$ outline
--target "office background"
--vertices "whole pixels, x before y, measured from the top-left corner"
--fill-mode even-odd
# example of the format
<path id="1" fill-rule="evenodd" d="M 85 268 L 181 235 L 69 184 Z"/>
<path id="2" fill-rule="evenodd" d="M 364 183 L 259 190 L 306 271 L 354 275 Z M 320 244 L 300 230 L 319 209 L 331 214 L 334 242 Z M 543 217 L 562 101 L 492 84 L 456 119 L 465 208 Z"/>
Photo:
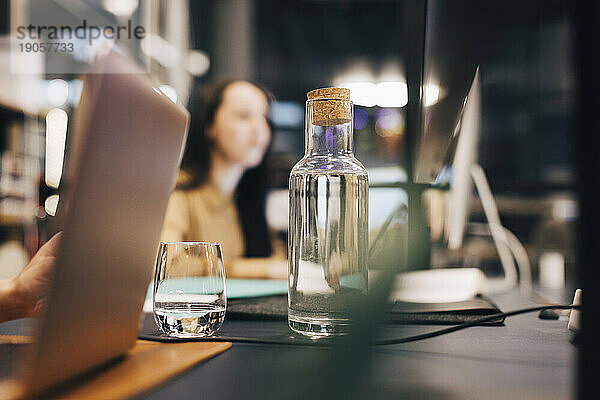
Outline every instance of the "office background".
<path id="1" fill-rule="evenodd" d="M 6 37 L 15 23 L 25 24 L 42 16 L 119 22 L 129 19 L 144 24 L 154 46 L 129 49 L 148 62 L 147 67 L 160 86 L 186 105 L 192 91 L 214 80 L 230 77 L 248 78 L 262 83 L 276 95 L 271 114 L 276 138 L 269 158 L 271 195 L 267 212 L 271 226 L 285 234 L 287 176 L 292 166 L 303 154 L 304 95 L 312 88 L 333 85 L 351 85 L 355 94 L 355 153 L 368 169 L 372 186 L 407 182 L 408 149 L 405 126 L 406 110 L 406 57 L 404 25 L 409 1 L 262 0 L 186 1 L 22 1 L 1 1 L 0 33 Z M 500 3 L 461 1 L 455 4 L 465 13 L 456 21 L 479 33 L 464 45 L 476 50 L 481 69 L 482 95 L 482 127 L 479 157 L 497 200 L 503 222 L 527 245 L 534 267 L 543 252 L 558 252 L 564 255 L 568 277 L 574 278 L 574 225 L 577 215 L 573 144 L 575 83 L 573 56 L 574 27 L 571 6 L 565 1 L 510 1 Z M 0 274 L 3 278 L 15 273 L 55 228 L 52 216 L 69 152 L 69 124 L 82 87 L 77 75 L 41 71 L 39 75 L 22 79 L 38 93 L 32 109 L 24 109 L 12 100 L 11 85 L 4 86 L 0 110 L 0 242 Z M 394 210 L 408 201 L 402 188 L 375 188 L 371 190 L 371 230 L 375 233 Z M 471 241 L 473 255 L 491 246 L 491 240 L 476 238 Z M 471 205 L 471 221 L 483 221 L 482 209 L 475 196 Z M 65 113 L 68 120 L 65 132 L 57 132 L 51 129 Z M 447 263 L 442 240 L 437 239 L 440 257 L 433 257 L 434 262 Z M 428 87 L 431 102 L 444 88 Z M 389 95 L 380 83 L 392 83 L 397 90 Z M 65 147 L 64 158 L 56 155 L 61 149 L 61 140 Z M 471 258 L 469 263 L 487 262 Z M 3 50 L 3 61 L 9 54 Z"/>

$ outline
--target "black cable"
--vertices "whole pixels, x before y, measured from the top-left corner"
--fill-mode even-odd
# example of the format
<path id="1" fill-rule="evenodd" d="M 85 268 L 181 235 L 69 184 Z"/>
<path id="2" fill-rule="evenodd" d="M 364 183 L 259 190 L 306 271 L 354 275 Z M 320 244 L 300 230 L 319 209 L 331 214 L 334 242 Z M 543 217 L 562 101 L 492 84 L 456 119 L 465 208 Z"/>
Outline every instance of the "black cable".
<path id="1" fill-rule="evenodd" d="M 544 310 L 556 310 L 581 309 L 580 305 L 550 305 L 525 308 L 502 313 L 498 313 L 487 316 L 446 328 L 437 330 L 431 332 L 400 338 L 388 339 L 375 341 L 372 345 L 381 346 L 399 344 L 413 342 L 436 337 L 482 324 L 502 318 L 533 312 Z M 329 340 L 299 338 L 296 343 L 292 342 L 295 338 L 291 337 L 267 339 L 224 336 L 215 336 L 193 341 L 229 342 L 255 344 L 267 344 L 290 345 L 325 347 L 331 347 L 333 343 Z M 182 340 L 174 340 L 166 337 L 160 341 L 173 342 L 178 342 Z M 157 340 L 156 337 L 142 337 L 140 338 L 150 340 Z"/>
<path id="2" fill-rule="evenodd" d="M 576 309 L 580 309 L 580 306 L 576 306 L 572 305 L 551 305 L 534 307 L 515 310 L 503 313 L 498 313 L 477 319 L 473 321 L 467 322 L 454 326 L 422 334 L 401 338 L 382 340 L 376 341 L 373 345 L 388 345 L 406 343 L 422 340 L 444 335 L 450 333 L 499 319 L 522 314 L 544 310 L 561 309 L 559 310 Z"/>

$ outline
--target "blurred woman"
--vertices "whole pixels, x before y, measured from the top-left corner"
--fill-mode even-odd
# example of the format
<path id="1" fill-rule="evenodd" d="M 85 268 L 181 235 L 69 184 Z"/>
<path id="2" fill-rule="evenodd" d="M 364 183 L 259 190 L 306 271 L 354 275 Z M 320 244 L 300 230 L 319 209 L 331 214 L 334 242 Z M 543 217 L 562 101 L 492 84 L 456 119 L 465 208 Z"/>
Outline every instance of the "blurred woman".
<path id="1" fill-rule="evenodd" d="M 259 85 L 243 80 L 229 80 L 207 87 L 197 101 L 193 101 L 191 108 L 192 118 L 178 186 L 170 199 L 161 237 L 165 241 L 216 241 L 222 243 L 227 277 L 274 278 L 287 278 L 287 264 L 282 243 L 273 240 L 267 226 L 265 214 L 266 178 L 264 161 L 271 142 L 271 129 L 267 120 L 271 95 Z"/>

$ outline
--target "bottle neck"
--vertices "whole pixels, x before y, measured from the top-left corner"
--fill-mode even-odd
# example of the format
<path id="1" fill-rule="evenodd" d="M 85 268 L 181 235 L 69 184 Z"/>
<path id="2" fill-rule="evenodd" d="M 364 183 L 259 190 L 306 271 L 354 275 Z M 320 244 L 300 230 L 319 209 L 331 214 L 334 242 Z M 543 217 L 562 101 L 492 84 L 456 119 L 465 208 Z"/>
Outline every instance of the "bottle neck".
<path id="1" fill-rule="evenodd" d="M 307 124 L 305 146 L 305 154 L 308 156 L 323 156 L 342 155 L 353 156 L 353 129 L 351 121 L 342 124 L 326 126 Z"/>
<path id="2" fill-rule="evenodd" d="M 305 152 L 306 156 L 331 156 L 340 155 L 353 156 L 353 109 L 351 100 L 321 98 L 320 99 L 308 100 L 306 104 L 306 129 Z"/>

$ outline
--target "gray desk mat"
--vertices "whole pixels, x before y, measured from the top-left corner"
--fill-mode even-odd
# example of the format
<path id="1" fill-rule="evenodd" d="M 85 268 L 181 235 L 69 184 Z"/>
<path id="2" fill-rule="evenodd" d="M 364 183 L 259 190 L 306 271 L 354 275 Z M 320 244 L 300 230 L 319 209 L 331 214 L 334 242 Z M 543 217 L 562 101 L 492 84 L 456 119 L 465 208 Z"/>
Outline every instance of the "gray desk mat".
<path id="1" fill-rule="evenodd" d="M 226 321 L 224 327 L 212 337 L 206 338 L 174 338 L 161 333 L 155 323 L 151 313 L 146 313 L 139 339 L 167 342 L 196 341 L 206 340 L 211 341 L 246 340 L 250 343 L 254 340 L 264 340 L 273 344 L 299 344 L 314 345 L 315 341 L 306 338 L 292 333 L 287 326 L 287 296 L 278 296 L 238 299 L 229 300 L 226 315 Z M 490 299 L 480 296 L 471 300 L 463 302 L 427 304 L 398 302 L 393 305 L 386 322 L 388 326 L 398 326 L 411 324 L 420 325 L 454 325 L 475 320 L 479 318 L 502 312 Z M 272 329 L 268 334 L 262 332 L 257 335 L 244 333 L 243 325 L 244 321 L 262 321 L 269 324 Z M 504 326 L 504 317 L 497 320 L 483 325 L 494 326 Z M 230 324 L 235 324 L 236 329 L 229 329 Z M 328 341 L 318 341 L 323 345 Z"/>
<path id="2" fill-rule="evenodd" d="M 471 300 L 451 303 L 413 303 L 397 302 L 393 305 L 387 322 L 400 324 L 451 325 L 474 321 L 478 318 L 502 312 L 490 299 L 479 296 Z M 287 320 L 287 296 L 268 296 L 266 297 L 230 300 L 227 309 L 227 318 L 241 320 Z M 503 320 L 492 322 L 490 325 L 503 325 Z"/>

